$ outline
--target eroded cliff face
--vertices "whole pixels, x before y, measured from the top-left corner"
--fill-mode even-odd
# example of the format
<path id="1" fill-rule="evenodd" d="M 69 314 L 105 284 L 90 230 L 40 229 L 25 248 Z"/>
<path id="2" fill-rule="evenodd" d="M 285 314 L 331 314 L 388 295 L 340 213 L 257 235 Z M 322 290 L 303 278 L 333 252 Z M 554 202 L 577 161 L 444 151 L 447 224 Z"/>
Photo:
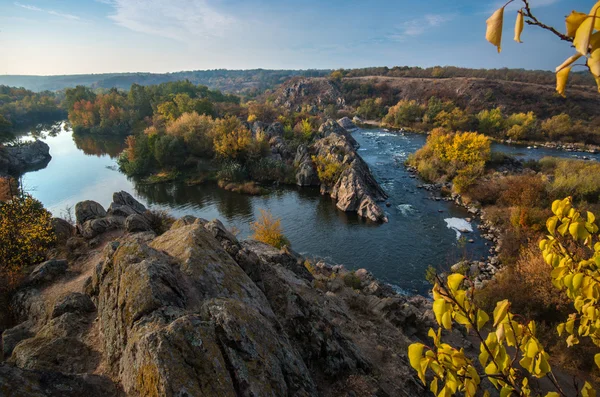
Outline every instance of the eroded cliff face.
<path id="1" fill-rule="evenodd" d="M 27 171 L 45 167 L 51 159 L 48 145 L 42 141 L 38 140 L 17 146 L 0 147 L 0 176 L 9 175 L 15 176 Z"/>
<path id="2" fill-rule="evenodd" d="M 153 231 L 129 232 L 122 227 L 109 229 L 88 240 L 79 232 L 67 242 L 78 250 L 70 261 L 55 260 L 39 265 L 13 299 L 20 324 L 1 333 L 4 362 L 0 363 L 0 394 L 4 396 L 293 396 L 415 396 L 425 394 L 408 365 L 405 352 L 411 338 L 423 336 L 433 320 L 424 299 L 398 296 L 387 286 L 378 282 L 366 271 L 348 272 L 341 266 L 332 267 L 322 262 L 306 267 L 303 258 L 287 248 L 280 250 L 256 241 L 240 241 L 217 220 L 209 221 L 188 216 L 179 220 L 164 234 L 157 236 Z M 80 206 L 81 221 L 94 213 L 97 220 L 113 216 L 88 202 Z M 121 192 L 114 196 L 121 211 L 142 211 L 127 193 Z"/>

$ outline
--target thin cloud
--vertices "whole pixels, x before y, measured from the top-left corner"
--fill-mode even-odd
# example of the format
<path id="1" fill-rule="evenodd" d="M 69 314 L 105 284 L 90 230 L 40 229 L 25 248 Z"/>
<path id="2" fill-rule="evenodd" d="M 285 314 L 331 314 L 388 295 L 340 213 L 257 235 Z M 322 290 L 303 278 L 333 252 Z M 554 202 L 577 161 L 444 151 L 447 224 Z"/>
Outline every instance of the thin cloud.
<path id="1" fill-rule="evenodd" d="M 22 4 L 18 2 L 15 2 L 14 5 L 15 5 L 22 8 L 33 11 L 44 11 L 44 10 L 38 7 L 30 5 Z"/>
<path id="2" fill-rule="evenodd" d="M 56 16 L 67 19 L 74 20 L 79 20 L 81 19 L 77 16 L 70 14 L 62 13 L 52 10 L 46 10 L 32 5 L 24 4 L 15 1 L 14 5 L 32 11 L 40 12 L 44 12 L 50 15 Z"/>
<path id="3" fill-rule="evenodd" d="M 530 7 L 534 13 L 536 9 L 552 5 L 557 3 L 561 0 L 529 0 Z M 525 4 L 520 0 L 515 0 L 506 7 L 505 11 L 515 11 L 521 9 Z M 493 4 L 495 5 L 489 9 L 488 12 L 493 12 L 497 9 L 505 5 L 507 1 L 501 0 Z"/>
<path id="4" fill-rule="evenodd" d="M 233 17 L 218 10 L 205 0 L 174 0 L 167 2 L 160 0 L 150 0 L 143 2 L 136 0 L 96 0 L 110 5 L 114 8 L 115 14 L 109 16 L 116 24 L 134 31 L 168 38 L 181 41 L 191 42 L 206 38 L 223 36 L 228 29 L 236 22 Z"/>
<path id="5" fill-rule="evenodd" d="M 430 29 L 438 27 L 451 20 L 454 19 L 455 15 L 432 14 L 428 14 L 423 17 L 407 21 L 398 26 L 397 31 L 387 37 L 392 40 L 401 41 L 411 37 L 419 36 L 425 33 Z"/>

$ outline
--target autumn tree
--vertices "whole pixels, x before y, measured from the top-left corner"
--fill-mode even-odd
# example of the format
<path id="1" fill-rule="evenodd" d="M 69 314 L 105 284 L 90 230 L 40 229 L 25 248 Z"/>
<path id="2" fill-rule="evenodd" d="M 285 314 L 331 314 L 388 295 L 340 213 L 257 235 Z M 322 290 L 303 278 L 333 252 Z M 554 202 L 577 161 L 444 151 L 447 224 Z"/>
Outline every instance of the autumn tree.
<path id="1" fill-rule="evenodd" d="M 268 211 L 261 209 L 259 219 L 255 222 L 251 224 L 251 228 L 254 233 L 251 237 L 254 239 L 270 245 L 279 249 L 285 246 L 289 246 L 290 244 L 289 240 L 285 237 L 282 231 L 280 219 L 275 219 L 272 214 Z"/>

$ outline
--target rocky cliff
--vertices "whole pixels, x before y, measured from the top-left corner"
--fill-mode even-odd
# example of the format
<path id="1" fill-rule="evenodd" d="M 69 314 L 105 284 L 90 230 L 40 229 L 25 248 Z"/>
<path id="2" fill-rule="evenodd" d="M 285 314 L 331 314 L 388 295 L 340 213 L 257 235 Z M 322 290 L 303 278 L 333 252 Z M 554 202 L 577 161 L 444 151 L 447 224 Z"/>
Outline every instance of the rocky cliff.
<path id="1" fill-rule="evenodd" d="M 405 352 L 410 339 L 423 336 L 432 321 L 425 299 L 400 297 L 365 271 L 349 272 L 340 266 L 331 267 L 324 263 L 311 264 L 285 246 L 282 251 L 254 240 L 240 241 L 217 220 L 209 221 L 188 216 L 177 220 L 167 232 L 157 236 L 150 226 L 126 230 L 132 218 L 148 219 L 145 209 L 125 192 L 116 193 L 109 212 L 90 200 L 77 205 L 78 231 L 61 224 L 66 243 L 63 253 L 69 260 L 51 260 L 38 266 L 12 300 L 19 324 L 2 332 L 2 353 L 5 361 L 0 363 L 0 395 L 5 396 L 353 396 L 411 396 L 426 395 L 408 364 Z M 89 224 L 111 218 L 107 228 L 96 227 L 94 237 L 85 234 Z"/>

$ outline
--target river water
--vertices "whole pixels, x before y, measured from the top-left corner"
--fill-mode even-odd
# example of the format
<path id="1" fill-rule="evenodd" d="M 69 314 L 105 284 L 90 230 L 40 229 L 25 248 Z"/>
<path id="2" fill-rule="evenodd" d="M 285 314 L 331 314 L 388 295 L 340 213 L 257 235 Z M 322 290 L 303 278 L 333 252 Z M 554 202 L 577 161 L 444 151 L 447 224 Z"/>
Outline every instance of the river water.
<path id="1" fill-rule="evenodd" d="M 22 184 L 56 216 L 64 216 L 68 208 L 83 200 L 94 200 L 106 207 L 111 203 L 113 192 L 123 190 L 129 192 L 150 208 L 167 210 L 175 216 L 192 215 L 208 219 L 219 218 L 226 226 L 239 228 L 241 238 L 251 235 L 250 223 L 256 220 L 262 209 L 267 209 L 282 220 L 282 226 L 294 249 L 310 257 L 321 258 L 333 264 L 342 264 L 351 269 L 366 268 L 383 281 L 406 293 L 426 293 L 428 285 L 424 278 L 426 268 L 431 265 L 441 269 L 447 268 L 461 258 L 479 259 L 486 255 L 488 248 L 478 233 L 476 222 L 467 222 L 468 215 L 465 210 L 450 203 L 431 199 L 429 193 L 416 187 L 422 182 L 410 176 L 403 165 L 408 156 L 420 148 L 425 142 L 426 136 L 415 134 L 398 134 L 377 130 L 357 130 L 353 135 L 361 145 L 359 152 L 389 196 L 389 207 L 385 207 L 390 223 L 379 225 L 339 211 L 329 197 L 320 196 L 318 189 L 289 187 L 273 189 L 271 194 L 264 196 L 249 196 L 225 191 L 212 184 L 189 186 L 179 182 L 155 185 L 140 184 L 118 171 L 116 158 L 123 147 L 122 140 L 98 140 L 88 137 L 75 136 L 63 127 L 58 133 L 42 137 L 50 147 L 52 159 L 46 168 L 25 174 Z M 494 144 L 494 150 L 507 152 L 520 158 L 534 159 L 549 155 L 571 157 L 575 154 L 546 149 L 529 150 L 525 148 Z M 457 238 L 464 234 L 457 230 L 473 230 L 463 235 L 473 243 L 465 243 Z"/>

